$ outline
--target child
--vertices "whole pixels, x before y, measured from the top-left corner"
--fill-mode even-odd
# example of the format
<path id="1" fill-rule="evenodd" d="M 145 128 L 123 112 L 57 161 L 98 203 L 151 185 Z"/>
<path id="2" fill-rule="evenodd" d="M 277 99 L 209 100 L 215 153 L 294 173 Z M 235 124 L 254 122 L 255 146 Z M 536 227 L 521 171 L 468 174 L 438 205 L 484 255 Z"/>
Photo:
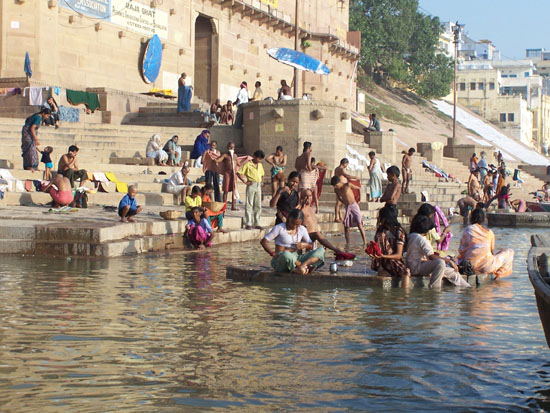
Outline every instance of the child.
<path id="1" fill-rule="evenodd" d="M 406 259 L 407 266 L 410 270 L 412 275 L 430 276 L 429 287 L 440 287 L 443 278 L 447 278 L 450 282 L 456 286 L 463 287 L 471 287 L 462 277 L 459 273 L 456 264 L 450 259 L 441 257 L 434 253 L 433 249 L 426 237 L 427 234 L 434 225 L 433 221 L 425 215 L 416 215 L 411 224 L 410 234 L 408 240 Z M 451 267 L 446 267 L 447 262 Z"/>
<path id="2" fill-rule="evenodd" d="M 191 214 L 191 218 L 186 225 L 186 230 L 184 235 L 196 249 L 203 249 L 212 247 L 213 231 L 208 221 L 204 216 L 201 207 L 193 207 L 190 212 Z"/>
<path id="3" fill-rule="evenodd" d="M 137 190 L 133 184 L 128 187 L 128 192 L 121 200 L 118 207 L 118 213 L 121 218 L 121 222 L 136 222 L 133 217 L 143 210 L 141 206 L 137 205 L 137 201 L 135 197 L 137 193 Z"/>
<path id="4" fill-rule="evenodd" d="M 498 201 L 498 209 L 509 209 L 510 207 L 509 194 L 510 185 L 509 184 L 507 185 L 502 187 L 501 191 L 500 192 L 497 197 Z"/>
<path id="5" fill-rule="evenodd" d="M 263 229 L 260 225 L 261 205 L 261 187 L 265 173 L 261 162 L 265 157 L 264 151 L 258 150 L 253 155 L 253 159 L 242 166 L 238 171 L 237 175 L 241 181 L 247 185 L 246 192 L 246 201 L 244 222 L 246 230 L 254 228 L 259 229 Z"/>
<path id="6" fill-rule="evenodd" d="M 45 164 L 45 170 L 43 175 L 43 179 L 47 181 L 51 181 L 52 180 L 52 176 L 51 171 L 53 167 L 53 164 L 51 159 L 51 155 L 54 149 L 50 146 L 46 146 L 43 151 L 41 151 L 42 156 L 41 158 L 41 162 Z"/>
<path id="7" fill-rule="evenodd" d="M 399 168 L 395 166 L 391 166 L 386 170 L 388 180 L 390 183 L 386 188 L 382 196 L 379 200 L 381 202 L 385 202 L 387 206 L 393 205 L 397 211 L 397 203 L 400 197 L 401 191 L 401 185 L 399 182 L 399 174 L 400 176 Z"/>
<path id="8" fill-rule="evenodd" d="M 350 183 L 343 183 L 341 177 L 333 176 L 331 180 L 331 185 L 334 187 L 334 191 L 340 201 L 346 208 L 343 224 L 344 224 L 346 244 L 349 244 L 349 228 L 355 226 L 359 228 L 365 247 L 367 243 L 365 231 L 363 227 L 362 216 L 359 205 L 356 201 L 354 196 L 353 189 L 361 189 Z"/>
<path id="9" fill-rule="evenodd" d="M 412 177 L 412 171 L 411 167 L 412 161 L 412 157 L 415 152 L 415 148 L 410 148 L 407 153 L 405 153 L 402 159 L 402 170 L 403 180 L 402 193 L 406 194 L 409 193 L 409 182 Z"/>
<path id="10" fill-rule="evenodd" d="M 193 216 L 192 213 L 192 209 L 195 207 L 201 207 L 202 205 L 201 191 L 199 186 L 193 186 L 192 191 L 191 189 L 191 194 L 185 197 L 186 219 L 191 220 Z"/>

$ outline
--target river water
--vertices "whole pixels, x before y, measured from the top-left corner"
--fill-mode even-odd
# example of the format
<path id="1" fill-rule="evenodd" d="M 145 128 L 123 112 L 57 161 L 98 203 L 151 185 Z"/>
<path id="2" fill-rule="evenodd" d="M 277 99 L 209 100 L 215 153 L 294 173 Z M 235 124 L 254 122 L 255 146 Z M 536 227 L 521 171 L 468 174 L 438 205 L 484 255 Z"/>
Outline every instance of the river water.
<path id="1" fill-rule="evenodd" d="M 0 411 L 182 411 L 215 410 L 262 411 L 274 410 L 463 411 L 506 411 L 545 410 L 550 408 L 550 351 L 546 346 L 531 286 L 526 273 L 526 256 L 532 231 L 496 229 L 497 247 L 513 246 L 516 252 L 514 274 L 503 280 L 467 290 L 444 287 L 440 292 L 422 288 L 318 288 L 276 285 L 247 285 L 225 280 L 225 265 L 246 264 L 269 258 L 258 252 L 256 243 L 228 245 L 202 253 L 100 260 L 75 260 L 23 257 L 2 257 L 0 263 Z M 460 235 L 459 225 L 453 231 Z"/>

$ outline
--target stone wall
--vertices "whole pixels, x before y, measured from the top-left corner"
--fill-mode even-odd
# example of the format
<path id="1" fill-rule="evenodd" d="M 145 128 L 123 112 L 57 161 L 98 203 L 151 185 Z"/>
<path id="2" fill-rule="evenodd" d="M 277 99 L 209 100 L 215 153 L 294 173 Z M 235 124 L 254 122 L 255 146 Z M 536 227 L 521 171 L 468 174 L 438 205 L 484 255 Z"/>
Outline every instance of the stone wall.
<path id="1" fill-rule="evenodd" d="M 295 1 L 280 0 L 274 13 L 286 19 L 287 23 L 249 12 L 235 2 L 207 2 L 196 0 L 168 0 L 153 2 L 142 0 L 132 0 L 131 7 L 148 8 L 167 20 L 167 30 L 161 39 L 164 45 L 162 66 L 157 82 L 145 85 L 139 71 L 139 61 L 145 42 L 150 36 L 133 29 L 83 15 L 60 5 L 59 0 L 24 1 L 0 0 L 0 14 L 2 18 L 0 53 L 0 77 L 21 77 L 25 52 L 30 53 L 34 75 L 31 80 L 54 86 L 83 90 L 87 88 L 105 88 L 138 93 L 147 91 L 154 87 L 176 89 L 179 73 L 186 72 L 192 84 L 196 69 L 201 70 L 200 62 L 195 62 L 195 23 L 199 15 L 208 18 L 212 26 L 211 98 L 219 97 L 223 100 L 234 100 L 241 80 L 247 80 L 251 95 L 255 81 L 261 81 L 265 96 L 274 96 L 283 77 L 291 84 L 293 69 L 274 60 L 265 53 L 267 49 L 273 47 L 294 47 L 293 17 Z M 326 64 L 333 71 L 329 77 L 308 73 L 303 75 L 298 91 L 312 94 L 315 99 L 334 100 L 351 107 L 355 92 L 350 93 L 350 86 L 355 87 L 353 69 L 356 56 L 333 47 L 333 43 L 347 34 L 348 2 L 308 0 L 302 5 L 302 30 L 309 32 L 311 46 L 306 51 Z M 256 2 L 265 10 L 269 10 L 265 3 Z M 150 3 L 156 3 L 155 9 L 150 9 Z M 203 100 L 210 101 L 209 97 L 202 96 Z"/>
<path id="2" fill-rule="evenodd" d="M 335 168 L 346 154 L 346 128 L 347 122 L 343 114 L 347 112 L 344 106 L 329 102 L 296 100 L 294 101 L 271 101 L 251 102 L 245 106 L 244 116 L 243 144 L 247 153 L 253 153 L 256 149 L 261 149 L 268 154 L 275 151 L 276 146 L 281 145 L 288 156 L 288 171 L 293 170 L 296 157 L 302 153 L 303 143 L 307 141 L 312 142 L 312 154 L 318 162 L 322 161 L 326 163 L 329 169 Z"/>

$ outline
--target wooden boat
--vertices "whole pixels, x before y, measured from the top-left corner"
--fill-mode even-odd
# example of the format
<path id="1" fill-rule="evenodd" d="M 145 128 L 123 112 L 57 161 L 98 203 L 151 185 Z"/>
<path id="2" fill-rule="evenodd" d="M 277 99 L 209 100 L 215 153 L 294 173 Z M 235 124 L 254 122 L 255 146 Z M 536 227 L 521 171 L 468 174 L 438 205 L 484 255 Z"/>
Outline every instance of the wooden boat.
<path id="1" fill-rule="evenodd" d="M 527 201 L 526 204 L 528 211 L 533 212 L 550 212 L 550 202 L 539 202 Z"/>
<path id="2" fill-rule="evenodd" d="M 550 239 L 546 239 L 539 236 L 535 235 L 531 237 L 531 248 L 528 257 L 528 272 L 529 278 L 534 288 L 539 315 L 545 335 L 548 347 L 550 347 L 550 277 L 548 265 L 548 260 L 550 256 Z"/>
<path id="3" fill-rule="evenodd" d="M 401 286 L 401 279 L 398 277 L 386 277 L 378 276 L 377 273 L 358 263 L 350 268 L 340 267 L 338 273 L 332 274 L 324 267 L 310 275 L 302 275 L 291 273 L 278 273 L 267 267 L 256 267 L 252 268 L 227 266 L 226 271 L 226 278 L 236 281 L 257 283 L 309 284 L 309 285 L 334 287 L 335 286 L 368 286 L 391 287 L 397 287 Z M 490 274 L 479 274 L 471 276 L 463 276 L 471 286 L 479 285 L 490 281 L 492 278 Z M 430 277 L 426 276 L 412 276 L 410 279 L 410 286 L 428 286 Z M 451 285 L 448 281 L 444 280 L 444 283 Z"/>

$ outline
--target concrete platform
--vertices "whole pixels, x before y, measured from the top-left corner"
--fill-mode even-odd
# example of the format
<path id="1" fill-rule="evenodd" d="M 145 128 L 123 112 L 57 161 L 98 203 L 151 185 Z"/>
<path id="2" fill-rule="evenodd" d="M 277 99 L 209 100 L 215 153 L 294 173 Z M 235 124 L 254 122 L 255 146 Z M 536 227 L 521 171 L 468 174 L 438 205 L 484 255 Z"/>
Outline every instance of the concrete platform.
<path id="1" fill-rule="evenodd" d="M 550 212 L 527 212 L 523 213 L 507 212 L 495 212 L 487 214 L 488 224 L 491 227 L 495 226 L 502 227 L 533 227 L 546 228 L 550 227 Z"/>
<path id="2" fill-rule="evenodd" d="M 340 266 L 338 273 L 334 274 L 329 273 L 327 265 L 310 275 L 302 275 L 290 273 L 278 273 L 267 267 L 246 268 L 229 266 L 226 270 L 226 278 L 231 280 L 252 283 L 273 283 L 296 284 L 317 284 L 320 286 L 351 286 L 388 287 L 400 287 L 402 283 L 400 277 L 383 277 L 379 276 L 367 266 L 367 260 L 360 260 L 355 262 L 353 267 L 347 268 Z M 472 287 L 489 282 L 493 279 L 490 274 L 479 274 L 481 275 L 467 277 L 463 276 Z M 428 287 L 430 277 L 416 276 L 411 277 L 409 286 L 414 287 Z M 451 285 L 448 281 L 444 280 L 444 285 Z"/>
<path id="3" fill-rule="evenodd" d="M 0 207 L 0 254 L 20 254 L 57 256 L 112 257 L 170 250 L 186 249 L 183 238 L 186 220 L 182 218 L 172 221 L 163 220 L 158 213 L 163 210 L 174 209 L 183 211 L 183 207 L 147 206 L 143 214 L 137 215 L 137 223 L 121 223 L 116 212 L 105 210 L 98 206 L 66 213 L 49 213 L 49 207 L 31 206 L 15 206 L 11 207 Z M 228 233 L 215 233 L 214 245 L 259 240 L 266 234 L 264 230 L 242 230 L 244 210 L 240 211 L 227 211 L 224 220 L 224 228 Z M 320 213 L 318 217 L 322 232 L 342 232 L 342 225 L 331 222 L 334 216 L 329 213 Z M 259 224 L 267 229 L 274 225 L 276 212 L 272 209 L 265 208 Z"/>

